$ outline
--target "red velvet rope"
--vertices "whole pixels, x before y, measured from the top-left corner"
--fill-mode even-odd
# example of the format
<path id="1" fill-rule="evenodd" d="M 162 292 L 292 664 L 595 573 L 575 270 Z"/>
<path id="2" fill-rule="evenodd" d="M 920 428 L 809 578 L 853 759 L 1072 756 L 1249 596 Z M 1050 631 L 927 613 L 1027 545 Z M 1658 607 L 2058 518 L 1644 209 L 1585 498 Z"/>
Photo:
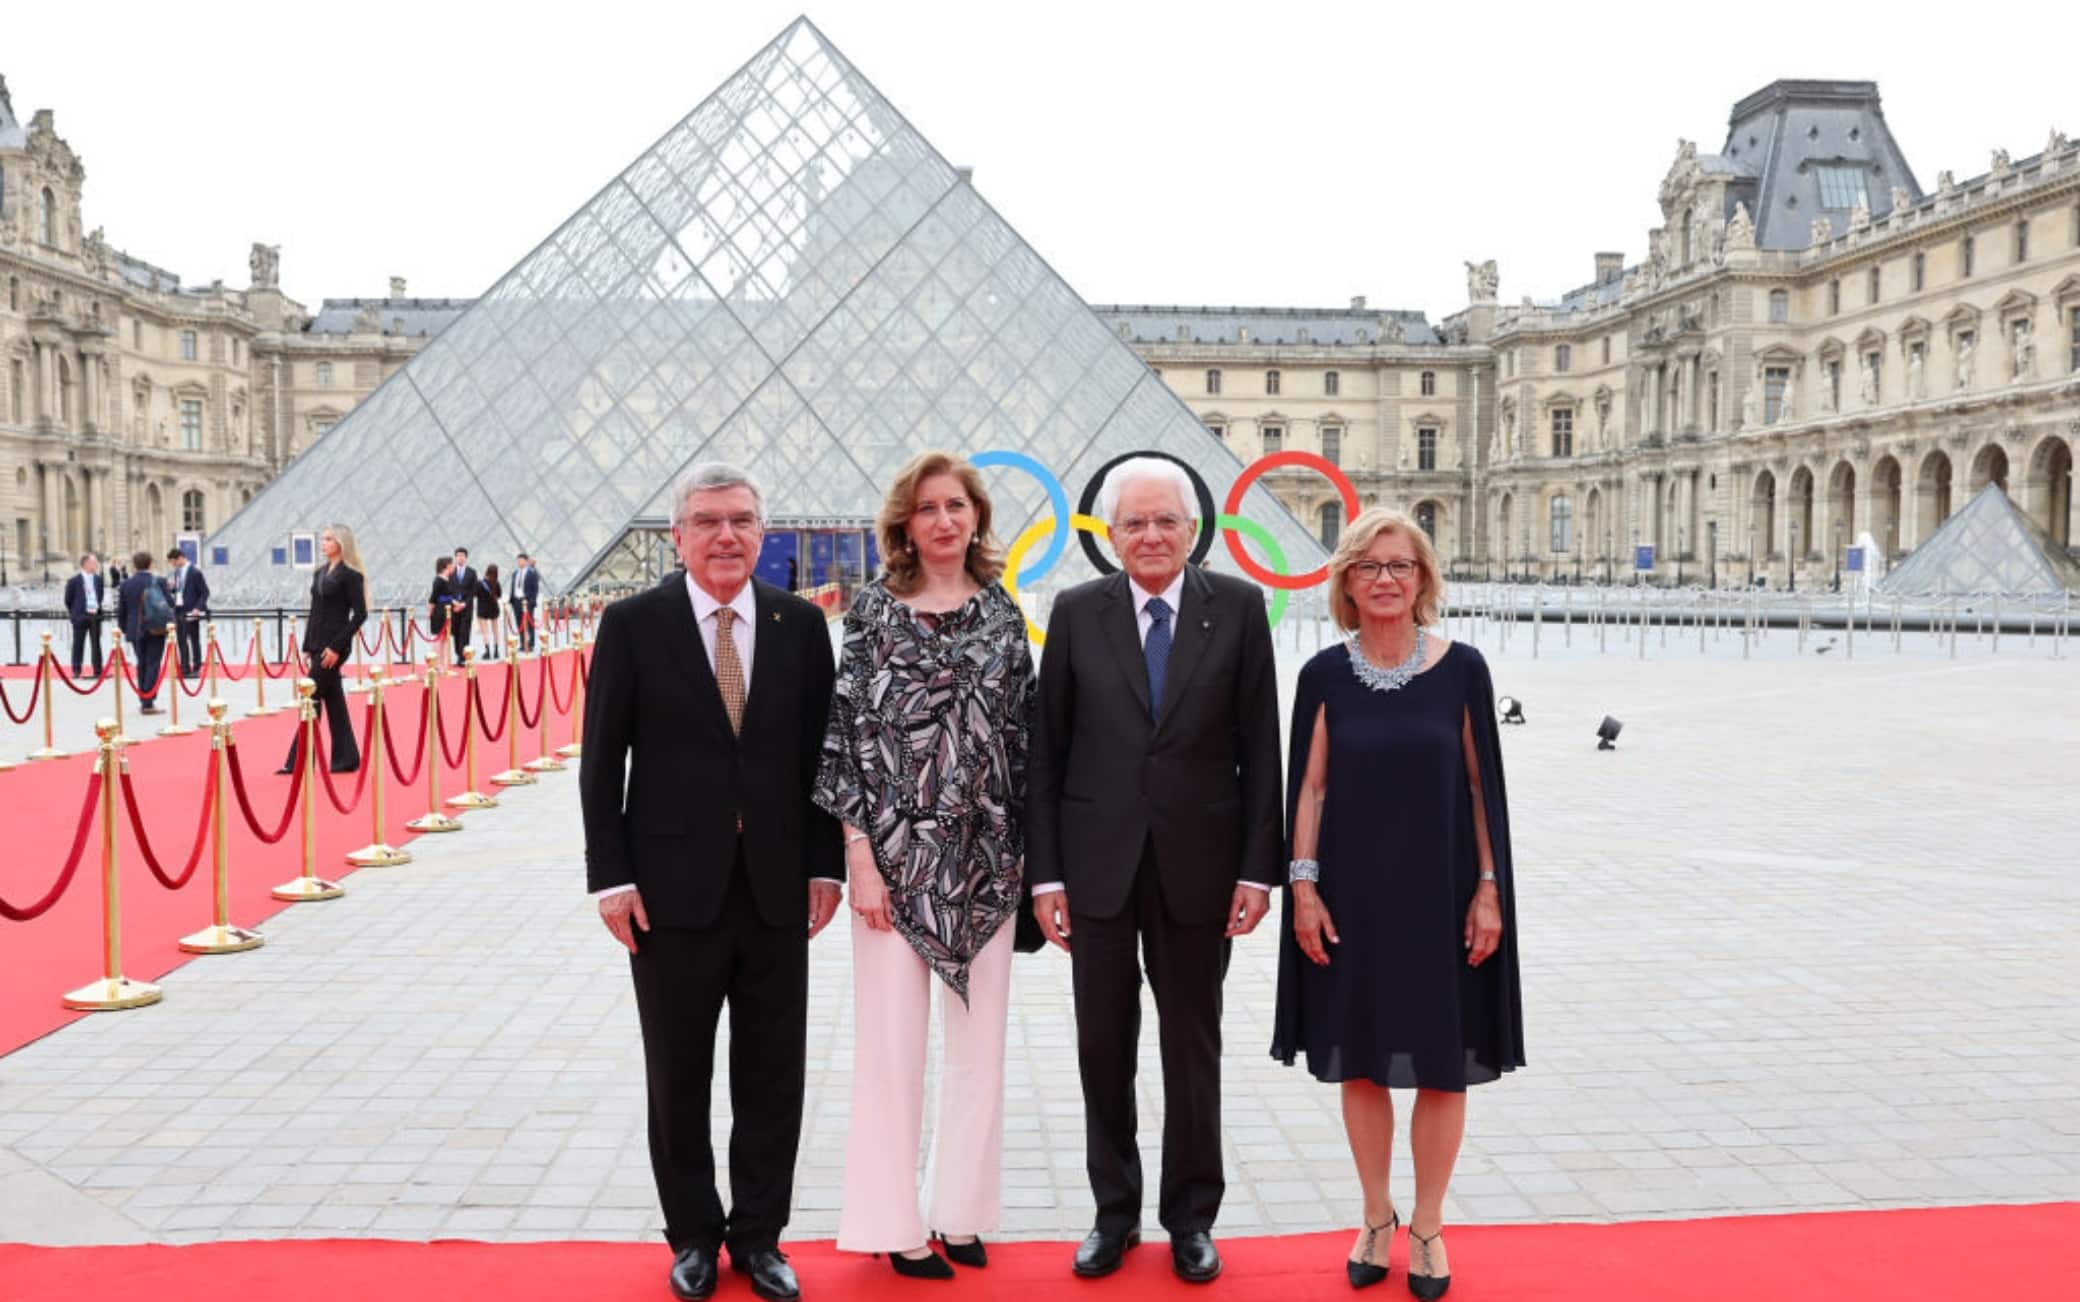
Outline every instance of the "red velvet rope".
<path id="1" fill-rule="evenodd" d="M 301 666 L 302 657 L 298 655 L 291 658 L 286 658 L 278 663 L 273 669 L 268 668 L 263 658 L 261 662 L 262 672 L 268 677 L 279 679 L 288 677 L 291 671 Z"/>
<path id="2" fill-rule="evenodd" d="M 191 699 L 201 697 L 208 685 L 207 675 L 200 673 L 194 676 L 195 686 L 191 689 L 186 684 L 186 679 L 179 671 L 179 666 L 176 662 L 172 668 L 172 675 L 177 689 Z M 162 668 L 162 678 L 164 673 Z"/>
<path id="3" fill-rule="evenodd" d="M 447 717 L 445 713 L 437 717 L 441 753 L 449 769 L 461 769 L 467 757 L 467 746 L 470 724 L 469 716 L 472 699 L 471 694 L 465 692 L 463 706 L 465 715 L 461 733 L 462 740 L 455 749 L 450 750 L 447 734 Z"/>
<path id="4" fill-rule="evenodd" d="M 295 768 L 282 817 L 272 833 L 266 832 L 253 812 L 244 783 L 236 745 L 234 741 L 226 747 L 226 757 L 232 786 L 240 811 L 253 835 L 264 844 L 272 845 L 280 841 L 286 835 L 295 814 L 307 766 L 300 762 Z"/>
<path id="5" fill-rule="evenodd" d="M 234 674 L 223 656 L 221 643 L 212 646 L 209 655 L 213 657 L 220 677 L 225 681 L 235 683 L 243 681 L 249 671 L 252 655 L 255 649 L 254 645 L 249 645 L 247 657 L 242 661 L 239 672 Z"/>
<path id="6" fill-rule="evenodd" d="M 399 759 L 395 744 L 395 729 L 391 726 L 392 718 L 386 709 L 384 733 L 384 746 L 394 775 L 401 786 L 409 787 L 418 781 L 425 758 L 426 741 L 425 715 L 423 707 L 419 726 L 413 730 L 416 736 L 413 761 L 408 774 Z"/>
<path id="7" fill-rule="evenodd" d="M 571 692 L 566 695 L 558 695 L 555 691 L 555 678 L 553 674 L 549 675 L 549 688 L 556 712 L 566 716 L 570 711 L 574 702 L 577 679 L 577 665 L 574 657 L 571 679 Z"/>
<path id="8" fill-rule="evenodd" d="M 356 638 L 364 655 L 375 655 L 381 650 L 387 631 L 387 625 L 381 625 L 378 630 L 378 634 L 375 642 L 372 646 L 364 634 L 357 633 Z"/>
<path id="9" fill-rule="evenodd" d="M 353 796 L 349 802 L 342 804 L 331 776 L 330 764 L 321 764 L 317 766 L 328 801 L 341 814 L 350 814 L 357 808 L 366 786 L 368 774 L 375 760 L 370 748 L 373 742 L 374 706 L 372 700 L 366 708 L 364 722 L 364 742 L 361 748 L 363 761 L 357 768 Z"/>
<path id="10" fill-rule="evenodd" d="M 95 808 L 101 792 L 102 777 L 97 770 L 91 777 L 72 844 L 65 864 L 56 882 L 42 898 L 29 906 L 15 906 L 0 898 L 0 918 L 20 922 L 31 921 L 48 911 L 66 891 L 82 860 L 84 850 L 94 819 Z"/>
<path id="11" fill-rule="evenodd" d="M 177 876 L 169 876 L 158 861 L 147 836 L 129 771 L 125 767 L 119 774 L 120 787 L 132 831 L 148 869 L 164 888 L 178 891 L 190 880 L 199 865 L 208 840 L 212 807 L 218 788 L 217 766 L 212 758 L 204 791 L 201 815 L 194 845 L 186 865 Z"/>
<path id="12" fill-rule="evenodd" d="M 541 719 L 543 702 L 547 693 L 547 659 L 538 659 L 539 666 L 537 688 L 537 696 L 534 712 L 531 717 L 527 711 L 523 691 L 518 692 L 521 727 L 525 730 L 532 730 L 538 727 Z M 509 673 L 517 672 L 518 662 L 511 662 Z"/>
<path id="13" fill-rule="evenodd" d="M 501 693 L 501 710 L 497 727 L 491 728 L 488 713 L 482 704 L 480 680 L 472 679 L 469 688 L 478 721 L 483 727 L 483 736 L 487 743 L 496 743 L 503 738 L 509 719 L 511 700 L 510 692 Z M 510 680 L 514 671 L 513 662 L 509 661 L 507 665 L 507 675 Z"/>
<path id="14" fill-rule="evenodd" d="M 26 706 L 20 715 L 15 714 L 11 705 L 7 703 L 4 680 L 0 680 L 0 709 L 12 723 L 19 725 L 28 723 L 34 715 L 41 696 L 44 675 L 40 672 L 32 677 L 33 686 Z"/>
<path id="15" fill-rule="evenodd" d="M 88 682 L 87 686 L 83 688 L 77 685 L 77 680 L 68 675 L 58 664 L 54 656 L 52 660 L 52 669 L 55 677 L 69 689 L 76 694 L 84 696 L 93 694 L 114 670 L 115 657 L 112 653 L 104 662 L 101 672 Z"/>

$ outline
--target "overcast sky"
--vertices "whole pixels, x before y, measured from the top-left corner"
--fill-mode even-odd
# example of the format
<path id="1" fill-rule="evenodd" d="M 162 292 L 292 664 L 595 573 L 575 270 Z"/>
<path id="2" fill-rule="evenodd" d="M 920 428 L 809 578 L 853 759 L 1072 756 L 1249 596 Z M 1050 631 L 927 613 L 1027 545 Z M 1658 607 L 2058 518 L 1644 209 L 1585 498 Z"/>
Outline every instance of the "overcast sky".
<path id="1" fill-rule="evenodd" d="M 2040 150 L 2052 125 L 2080 135 L 2080 90 L 2072 75 L 2080 13 L 2072 4 L 1991 5 L 1954 18 L 1915 6 L 1712 5 L 1510 6 L 1049 0 L 1033 5 L 831 0 L 808 14 L 952 162 L 975 166 L 977 187 L 1088 301 L 1333 306 L 1355 295 L 1441 317 L 1464 303 L 1464 259 L 1498 259 L 1504 300 L 1552 296 L 1589 278 L 1597 249 L 1640 259 L 1678 136 L 1716 152 L 1735 100 L 1780 77 L 1873 79 L 1918 181 L 1982 172 L 1995 145 L 2019 158 Z M 85 218 L 114 244 L 198 283 L 246 284 L 249 242 L 280 243 L 284 288 L 314 309 L 322 297 L 380 296 L 395 273 L 419 296 L 476 296 L 801 11 L 799 2 L 473 4 L 124 3 L 11 5 L 0 34 L 0 66 L 21 119 L 46 106 L 89 170 Z"/>

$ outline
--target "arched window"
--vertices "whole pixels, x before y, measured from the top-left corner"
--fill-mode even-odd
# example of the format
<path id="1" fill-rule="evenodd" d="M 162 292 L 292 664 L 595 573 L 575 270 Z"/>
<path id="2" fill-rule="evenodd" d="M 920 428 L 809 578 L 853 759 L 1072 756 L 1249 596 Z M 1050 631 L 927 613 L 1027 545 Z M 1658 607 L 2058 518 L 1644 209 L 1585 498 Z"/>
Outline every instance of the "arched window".
<path id="1" fill-rule="evenodd" d="M 1221 371 L 1217 369 L 1208 369 L 1205 373 L 1205 392 L 1209 395 L 1219 395 L 1221 391 Z"/>
<path id="2" fill-rule="evenodd" d="M 329 387 L 333 385 L 334 377 L 333 364 L 329 361 L 320 361 L 315 365 L 316 382 L 319 387 Z"/>
<path id="3" fill-rule="evenodd" d="M 1555 553 L 1565 553 L 1572 551 L 1572 502 L 1569 496 L 1557 495 L 1550 501 L 1550 550 Z"/>
<path id="4" fill-rule="evenodd" d="M 1333 549 L 1339 540 L 1342 526 L 1342 508 L 1340 503 L 1331 502 L 1322 505 L 1319 510 L 1319 539 L 1323 547 Z"/>
<path id="5" fill-rule="evenodd" d="M 1324 459 L 1335 465 L 1340 465 L 1340 447 L 1343 430 L 1337 426 L 1324 426 L 1321 430 L 1321 454 Z"/>
<path id="6" fill-rule="evenodd" d="M 181 501 L 181 514 L 183 531 L 200 533 L 205 531 L 205 517 L 204 494 L 200 489 L 190 489 L 183 493 Z"/>
<path id="7" fill-rule="evenodd" d="M 1571 345 L 1561 344 L 1555 347 L 1554 368 L 1557 372 L 1567 372 L 1571 370 Z"/>
<path id="8" fill-rule="evenodd" d="M 1434 396 L 1436 392 L 1436 372 L 1428 370 L 1421 372 L 1419 389 L 1422 396 Z"/>
<path id="9" fill-rule="evenodd" d="M 39 225 L 40 239 L 43 244 L 50 246 L 56 245 L 56 202 L 54 192 L 46 186 L 41 193 Z"/>
<path id="10" fill-rule="evenodd" d="M 1774 289 L 1769 292 L 1768 301 L 1768 320 L 1772 323 L 1787 323 L 1789 319 L 1789 295 L 1786 289 Z"/>
<path id="11" fill-rule="evenodd" d="M 1331 370 L 1324 373 L 1324 396 L 1338 396 L 1340 392 L 1340 375 L 1338 371 Z"/>
<path id="12" fill-rule="evenodd" d="M 1420 528 L 1435 541 L 1437 530 L 1437 506 L 1435 502 L 1425 501 L 1416 506 L 1416 520 Z"/>
<path id="13" fill-rule="evenodd" d="M 1265 382 L 1265 392 L 1267 396 L 1278 396 L 1281 392 L 1281 372 L 1275 369 L 1266 371 Z"/>

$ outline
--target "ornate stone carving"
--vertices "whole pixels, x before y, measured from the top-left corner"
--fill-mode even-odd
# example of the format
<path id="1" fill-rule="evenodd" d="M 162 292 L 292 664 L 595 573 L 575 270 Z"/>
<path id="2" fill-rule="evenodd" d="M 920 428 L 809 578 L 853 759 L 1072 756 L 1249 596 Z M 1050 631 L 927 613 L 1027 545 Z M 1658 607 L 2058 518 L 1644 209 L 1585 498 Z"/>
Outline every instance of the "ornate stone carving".
<path id="1" fill-rule="evenodd" d="M 2013 379 L 2024 380 L 2034 378 L 2036 357 L 2033 329 L 2027 320 L 2017 321 L 2014 329 L 2013 350 Z"/>
<path id="2" fill-rule="evenodd" d="M 352 333 L 363 334 L 374 334 L 382 331 L 380 315 L 376 308 L 372 305 L 365 305 L 356 313 L 352 325 Z"/>
<path id="3" fill-rule="evenodd" d="M 1795 380 L 1787 373 L 1779 405 L 1776 423 L 1788 423 L 1794 418 L 1796 389 Z"/>
<path id="4" fill-rule="evenodd" d="M 1466 261 L 1468 298 L 1471 303 L 1496 303 L 1499 290 L 1499 273 L 1496 260 L 1491 259 L 1480 263 Z"/>
<path id="5" fill-rule="evenodd" d="M 1856 232 L 1868 230 L 1872 223 L 1872 214 L 1868 204 L 1867 195 L 1859 195 L 1857 203 L 1851 214 L 1849 221 L 1849 230 Z"/>
<path id="6" fill-rule="evenodd" d="M 1908 352 L 1907 365 L 1907 395 L 1909 399 L 1918 401 L 1925 397 L 1925 349 L 1910 348 Z"/>
<path id="7" fill-rule="evenodd" d="M 2011 172 L 2011 162 L 2009 152 L 2004 148 L 1994 148 L 1991 153 L 1989 172 L 1994 178 L 2006 177 Z"/>
<path id="8" fill-rule="evenodd" d="M 1760 406 L 1762 383 L 1759 377 L 1752 377 L 1743 397 L 1741 407 L 1741 428 L 1746 429 L 1754 429 L 1761 425 L 1761 410 Z"/>
<path id="9" fill-rule="evenodd" d="M 1867 409 L 1877 407 L 1879 394 L 1879 374 L 1877 366 L 1872 358 L 1866 356 L 1859 368 L 1859 398 L 1862 406 Z"/>
<path id="10" fill-rule="evenodd" d="M 1747 251 L 1755 249 L 1755 229 L 1752 217 L 1744 203 L 1737 203 L 1735 210 L 1726 227 L 1725 244 L 1728 251 Z"/>
<path id="11" fill-rule="evenodd" d="M 1904 186 L 1894 185 L 1890 191 L 1890 212 L 1895 215 L 1902 215 L 1912 206 L 1913 201 L 1908 190 Z"/>
<path id="12" fill-rule="evenodd" d="M 1953 194 L 1956 189 L 1954 174 L 1950 169 L 1938 172 L 1937 185 L 1939 195 L 1947 197 Z"/>
<path id="13" fill-rule="evenodd" d="M 1961 393 L 1969 391 L 1971 387 L 1974 356 L 1976 349 L 1976 335 L 1971 333 L 1964 333 L 1958 338 L 1955 374 L 1955 391 Z"/>
<path id="14" fill-rule="evenodd" d="M 254 241 L 249 254 L 249 267 L 252 289 L 271 289 L 279 287 L 279 264 L 280 246 L 272 246 Z"/>
<path id="15" fill-rule="evenodd" d="M 2044 152 L 2047 156 L 2063 153 L 2070 143 L 2065 133 L 2054 126 L 2050 131 L 2048 140 Z"/>

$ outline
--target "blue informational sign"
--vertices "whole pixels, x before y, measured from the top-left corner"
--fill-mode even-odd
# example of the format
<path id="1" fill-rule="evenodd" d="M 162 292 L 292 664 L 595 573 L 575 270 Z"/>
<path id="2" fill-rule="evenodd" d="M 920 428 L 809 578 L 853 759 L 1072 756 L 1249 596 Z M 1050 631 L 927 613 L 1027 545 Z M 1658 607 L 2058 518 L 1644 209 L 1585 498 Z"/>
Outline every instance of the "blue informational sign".
<path id="1" fill-rule="evenodd" d="M 1860 546 L 1853 546 L 1847 549 L 1847 570 L 1851 572 L 1861 572 L 1865 569 L 1864 558 L 1864 548 Z"/>
<path id="2" fill-rule="evenodd" d="M 315 565 L 316 551 L 316 537 L 308 533 L 293 535 L 291 541 L 292 560 L 294 565 L 307 568 Z"/>
<path id="3" fill-rule="evenodd" d="M 1652 570 L 1655 566 L 1655 546 L 1651 544 L 1637 544 L 1635 548 L 1635 570 L 1645 571 Z"/>
<path id="4" fill-rule="evenodd" d="M 180 534 L 176 540 L 176 549 L 184 555 L 190 564 L 199 565 L 201 556 L 201 540 L 199 534 Z"/>
<path id="5" fill-rule="evenodd" d="M 755 574 L 760 580 L 792 592 L 800 586 L 799 575 L 800 534 L 792 530 L 776 530 L 765 534 Z"/>
<path id="6" fill-rule="evenodd" d="M 223 567 L 229 565 L 229 548 L 225 545 L 211 545 L 211 563 L 213 567 Z"/>
<path id="7" fill-rule="evenodd" d="M 273 546 L 271 550 L 271 563 L 276 566 L 285 566 L 288 562 L 288 549 L 284 546 Z"/>

